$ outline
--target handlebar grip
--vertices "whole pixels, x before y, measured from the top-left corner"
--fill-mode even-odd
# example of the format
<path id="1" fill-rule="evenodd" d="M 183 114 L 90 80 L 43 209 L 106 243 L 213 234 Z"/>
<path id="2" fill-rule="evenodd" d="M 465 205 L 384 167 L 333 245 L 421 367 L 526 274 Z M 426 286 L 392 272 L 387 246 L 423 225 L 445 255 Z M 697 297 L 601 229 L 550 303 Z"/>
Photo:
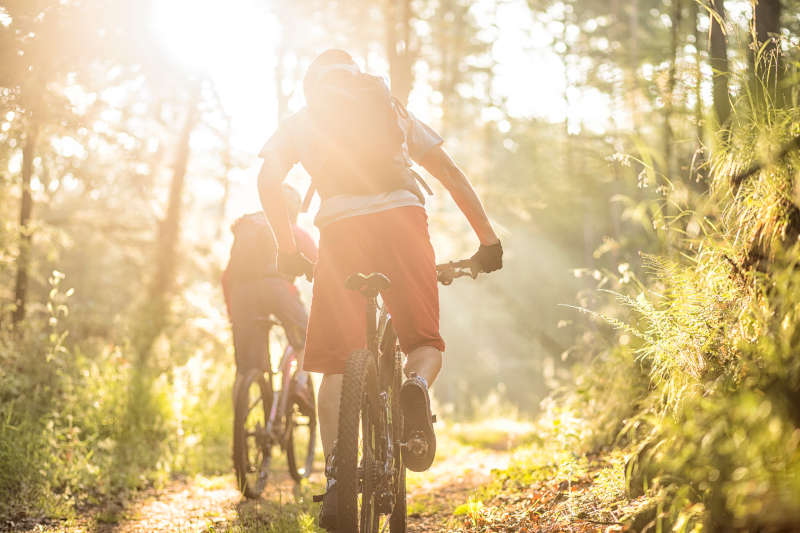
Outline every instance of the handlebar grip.
<path id="1" fill-rule="evenodd" d="M 454 279 L 458 277 L 469 276 L 474 279 L 483 271 L 477 262 L 470 258 L 462 260 L 445 263 L 436 266 L 437 272 L 437 280 L 444 285 L 448 285 L 452 283 Z"/>

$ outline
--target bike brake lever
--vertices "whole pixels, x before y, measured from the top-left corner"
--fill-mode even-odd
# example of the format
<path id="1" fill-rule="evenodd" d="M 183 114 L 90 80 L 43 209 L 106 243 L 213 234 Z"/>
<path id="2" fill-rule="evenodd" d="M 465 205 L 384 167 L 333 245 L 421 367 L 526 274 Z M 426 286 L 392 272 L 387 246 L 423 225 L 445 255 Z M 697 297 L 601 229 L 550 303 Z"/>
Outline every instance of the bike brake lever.
<path id="1" fill-rule="evenodd" d="M 481 272 L 482 271 L 480 265 L 478 265 L 476 261 L 471 261 L 471 263 L 469 267 L 470 271 L 470 276 L 472 279 L 476 279 Z"/>

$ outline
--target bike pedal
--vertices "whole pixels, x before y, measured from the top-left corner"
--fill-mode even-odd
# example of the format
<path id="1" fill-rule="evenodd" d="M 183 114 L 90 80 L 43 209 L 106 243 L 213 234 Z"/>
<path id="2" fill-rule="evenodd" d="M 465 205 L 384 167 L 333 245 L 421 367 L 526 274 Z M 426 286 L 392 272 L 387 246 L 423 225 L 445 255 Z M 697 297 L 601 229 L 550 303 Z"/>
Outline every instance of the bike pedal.
<path id="1" fill-rule="evenodd" d="M 316 495 L 313 495 L 312 497 L 312 501 L 316 503 L 319 503 L 323 501 L 325 494 L 320 494 Z"/>
<path id="2" fill-rule="evenodd" d="M 437 416 L 436 414 L 432 414 L 431 417 L 432 423 L 436 423 L 437 421 Z"/>

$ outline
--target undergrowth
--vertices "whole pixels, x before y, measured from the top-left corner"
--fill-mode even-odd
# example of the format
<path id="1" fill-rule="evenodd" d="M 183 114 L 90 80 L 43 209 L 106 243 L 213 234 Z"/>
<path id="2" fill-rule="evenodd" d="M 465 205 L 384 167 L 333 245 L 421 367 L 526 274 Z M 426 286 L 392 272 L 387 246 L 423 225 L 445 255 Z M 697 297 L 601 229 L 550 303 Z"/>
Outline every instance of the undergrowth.
<path id="1" fill-rule="evenodd" d="M 800 154 L 791 151 L 783 161 L 770 160 L 770 154 L 800 132 L 800 108 L 768 112 L 768 121 L 746 122 L 742 115 L 727 142 L 711 160 L 712 184 L 704 201 L 717 207 L 707 216 L 687 205 L 671 226 L 673 249 L 663 256 L 643 256 L 644 280 L 632 279 L 628 272 L 613 293 L 613 311 L 590 312 L 617 331 L 617 344 L 599 352 L 590 364 L 574 369 L 575 382 L 546 401 L 538 424 L 541 440 L 527 449 L 480 494 L 481 501 L 495 501 L 495 506 L 481 507 L 482 525 L 467 526 L 468 531 L 491 531 L 491 513 L 502 510 L 510 494 L 528 494 L 528 516 L 518 524 L 535 524 L 541 513 L 567 513 L 566 523 L 591 515 L 597 524 L 626 524 L 636 531 L 728 531 L 732 530 L 787 531 L 800 529 L 800 432 L 800 268 Z M 563 503 L 583 476 L 589 476 L 585 509 Z M 767 162 L 759 173 L 741 182 L 732 179 L 757 158 Z M 559 495 L 559 505 L 542 506 L 534 487 Z"/>
<path id="2" fill-rule="evenodd" d="M 194 355 L 164 370 L 139 369 L 128 345 L 89 339 L 73 342 L 70 338 L 69 291 L 61 291 L 63 275 L 55 272 L 50 280 L 52 288 L 43 318 L 31 317 L 16 331 L 0 331 L 0 495 L 0 529 L 48 519 L 68 518 L 84 507 L 125 501 L 131 490 L 160 484 L 175 474 L 228 472 L 229 467 L 230 393 L 229 366 L 215 359 L 215 354 L 198 350 Z"/>

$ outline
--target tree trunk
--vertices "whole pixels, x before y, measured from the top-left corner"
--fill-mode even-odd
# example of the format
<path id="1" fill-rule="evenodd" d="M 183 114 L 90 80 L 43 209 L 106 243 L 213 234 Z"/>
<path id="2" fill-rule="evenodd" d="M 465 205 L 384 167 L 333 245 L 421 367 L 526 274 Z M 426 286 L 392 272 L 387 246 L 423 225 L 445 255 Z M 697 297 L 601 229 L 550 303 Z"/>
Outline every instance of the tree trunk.
<path id="1" fill-rule="evenodd" d="M 405 105 L 413 85 L 413 67 L 415 59 L 410 45 L 411 35 L 411 23 L 413 16 L 411 8 L 411 0 L 386 0 L 385 16 L 387 32 L 386 37 L 387 55 L 390 73 L 392 94 Z"/>
<path id="2" fill-rule="evenodd" d="M 693 0 L 689 2 L 690 13 L 689 17 L 691 21 L 693 33 L 695 50 L 695 109 L 694 109 L 696 133 L 698 144 L 702 148 L 703 136 L 703 104 L 701 86 L 702 86 L 701 49 L 702 35 L 698 27 L 699 8 L 698 3 Z"/>
<path id="3" fill-rule="evenodd" d="M 695 52 L 695 81 L 694 85 L 695 105 L 694 112 L 696 143 L 697 144 L 691 164 L 690 176 L 695 184 L 699 184 L 701 180 L 701 176 L 698 170 L 703 166 L 705 159 L 703 140 L 704 136 L 703 125 L 704 120 L 703 113 L 704 113 L 701 87 L 703 80 L 701 54 L 701 50 L 702 34 L 698 28 L 699 8 L 698 4 L 695 0 L 690 0 L 689 5 L 689 18 L 691 22 L 694 40 Z M 706 185 L 700 185 L 701 188 Z"/>
<path id="4" fill-rule="evenodd" d="M 199 117 L 198 107 L 200 92 L 198 85 L 191 88 L 185 119 L 178 142 L 175 157 L 166 213 L 164 218 L 159 225 L 155 263 L 155 273 L 148 292 L 148 298 L 137 326 L 139 329 L 136 340 L 140 366 L 145 368 L 153 344 L 167 323 L 170 296 L 174 289 L 181 223 L 183 193 L 190 151 L 190 137 Z"/>
<path id="5" fill-rule="evenodd" d="M 781 66 L 779 41 L 781 4 L 779 0 L 757 0 L 754 7 L 752 25 L 755 38 L 754 46 L 755 50 L 751 57 L 751 66 L 753 78 L 754 95 L 757 106 L 766 104 L 767 100 L 775 105 L 780 106 L 782 102 L 780 87 L 781 77 L 780 72 Z"/>
<path id="6" fill-rule="evenodd" d="M 563 78 L 564 86 L 563 99 L 565 107 L 565 114 L 563 124 L 564 145 L 563 158 L 563 167 L 566 176 L 570 176 L 574 175 L 574 159 L 572 149 L 572 145 L 569 116 L 570 108 L 570 95 L 569 91 L 571 84 L 569 57 L 571 50 L 567 38 L 567 29 L 569 22 L 567 11 L 564 9 L 564 16 L 562 20 L 562 41 L 564 45 L 563 52 L 560 53 L 560 57 L 564 70 Z"/>
<path id="7" fill-rule="evenodd" d="M 628 65 L 626 72 L 628 79 L 628 104 L 630 109 L 634 132 L 638 133 L 640 131 L 642 122 L 640 113 L 639 96 L 640 92 L 639 79 L 637 72 L 639 61 L 639 0 L 631 0 L 629 10 L 630 46 L 629 50 Z"/>
<path id="8" fill-rule="evenodd" d="M 667 86 L 664 101 L 664 118 L 663 131 L 664 153 L 664 173 L 670 181 L 675 178 L 676 171 L 674 161 L 674 136 L 671 123 L 674 107 L 674 95 L 676 83 L 677 62 L 679 41 L 678 43 L 679 28 L 681 20 L 682 0 L 672 0 L 671 26 L 670 37 L 670 64 L 668 72 Z"/>
<path id="9" fill-rule="evenodd" d="M 458 66 L 458 39 L 450 32 L 458 32 L 462 22 L 458 20 L 456 10 L 451 0 L 441 0 L 437 8 L 436 19 L 438 25 L 437 36 L 438 42 L 437 47 L 440 53 L 440 79 L 437 87 L 442 97 L 441 109 L 442 113 L 440 132 L 447 139 L 452 125 L 453 109 L 452 105 L 455 97 L 456 73 Z"/>
<path id="10" fill-rule="evenodd" d="M 226 124 L 223 154 L 222 152 L 223 173 L 221 180 L 223 188 L 223 193 L 220 202 L 219 224 L 217 226 L 217 230 L 216 239 L 221 238 L 227 213 L 227 206 L 230 195 L 230 173 L 232 166 L 231 127 L 231 121 L 230 117 L 226 116 Z"/>
<path id="11" fill-rule="evenodd" d="M 17 325 L 25 316 L 32 240 L 32 236 L 30 224 L 32 216 L 33 201 L 31 190 L 31 183 L 33 171 L 33 162 L 37 146 L 39 129 L 35 117 L 31 117 L 26 134 L 23 147 L 22 176 L 21 186 L 22 190 L 19 221 L 20 234 L 19 251 L 16 264 L 17 268 L 14 299 L 15 307 L 12 316 L 12 324 Z"/>
<path id="12" fill-rule="evenodd" d="M 710 49 L 709 56 L 712 69 L 712 83 L 713 103 L 715 115 L 720 128 L 726 128 L 731 114 L 731 107 L 729 89 L 729 66 L 727 54 L 727 41 L 724 29 L 721 23 L 725 22 L 725 16 L 724 0 L 711 0 L 711 7 L 717 13 L 711 15 L 710 32 Z"/>

